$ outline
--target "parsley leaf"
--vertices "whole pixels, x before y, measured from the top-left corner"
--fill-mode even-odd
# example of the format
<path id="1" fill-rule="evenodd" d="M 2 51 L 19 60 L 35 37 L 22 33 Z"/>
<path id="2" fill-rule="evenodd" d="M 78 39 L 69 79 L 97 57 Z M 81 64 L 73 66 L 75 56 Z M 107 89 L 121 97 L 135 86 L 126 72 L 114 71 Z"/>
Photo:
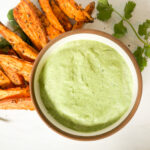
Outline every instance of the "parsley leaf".
<path id="1" fill-rule="evenodd" d="M 6 47 L 9 46 L 11 45 L 7 42 L 8 41 L 3 38 L 0 38 L 0 47 L 1 49 Z"/>
<path id="2" fill-rule="evenodd" d="M 113 12 L 119 16 L 122 20 L 118 23 L 114 25 L 114 32 L 113 36 L 117 37 L 115 38 L 120 38 L 124 36 L 127 32 L 127 29 L 123 22 L 125 22 L 129 25 L 135 34 L 136 36 L 143 44 L 144 45 L 142 49 L 142 47 L 137 47 L 137 50 L 133 53 L 141 70 L 142 71 L 147 65 L 147 59 L 150 58 L 150 24 L 150 20 L 146 20 L 144 23 L 139 25 L 138 31 L 137 32 L 134 26 L 129 20 L 132 16 L 132 12 L 134 11 L 136 4 L 136 3 L 132 1 L 133 0 L 127 2 L 124 9 L 124 15 L 123 15 L 119 12 L 111 5 L 108 2 L 108 0 L 99 0 L 98 3 L 97 8 L 98 12 L 97 17 L 99 20 L 105 21 L 109 19 L 111 17 L 112 13 Z M 144 36 L 144 40 L 143 38 Z"/>
<path id="3" fill-rule="evenodd" d="M 123 21 L 122 19 L 119 23 L 114 25 L 114 32 L 113 36 L 117 37 L 115 38 L 120 38 L 124 36 L 127 32 L 127 28 L 124 26 Z"/>
<path id="4" fill-rule="evenodd" d="M 10 9 L 7 15 L 8 20 L 14 20 L 13 11 L 13 9 Z"/>
<path id="5" fill-rule="evenodd" d="M 98 12 L 97 17 L 99 20 L 106 21 L 109 19 L 110 19 L 111 16 L 113 11 L 112 5 L 109 4 L 107 0 L 99 0 L 98 3 L 97 8 Z"/>
<path id="6" fill-rule="evenodd" d="M 147 61 L 146 57 L 143 56 L 144 50 L 143 48 L 139 47 L 138 47 L 136 51 L 133 53 L 136 59 L 141 71 L 144 70 L 144 69 L 147 65 Z"/>
<path id="7" fill-rule="evenodd" d="M 130 2 L 126 3 L 126 5 L 124 9 L 124 13 L 126 13 L 124 15 L 126 19 L 130 19 L 132 16 L 132 12 L 133 12 L 136 5 L 136 3 L 132 1 L 128 1 Z"/>
<path id="8" fill-rule="evenodd" d="M 10 11 L 9 9 L 9 13 L 8 11 L 7 17 L 12 28 L 16 31 L 20 28 L 18 24 L 15 20 L 13 14 L 13 9 L 11 9 Z"/>
<path id="9" fill-rule="evenodd" d="M 146 46 L 144 46 L 145 52 L 145 56 L 146 56 L 150 58 L 150 45 Z"/>
<path id="10" fill-rule="evenodd" d="M 106 6 L 108 5 L 108 0 L 99 0 L 99 4 L 100 3 Z"/>
<path id="11" fill-rule="evenodd" d="M 144 36 L 145 36 L 145 40 L 146 38 L 147 40 L 150 35 L 150 32 L 149 34 L 148 30 L 150 27 L 150 20 L 146 20 L 144 23 L 139 25 L 138 31 L 139 35 Z"/>

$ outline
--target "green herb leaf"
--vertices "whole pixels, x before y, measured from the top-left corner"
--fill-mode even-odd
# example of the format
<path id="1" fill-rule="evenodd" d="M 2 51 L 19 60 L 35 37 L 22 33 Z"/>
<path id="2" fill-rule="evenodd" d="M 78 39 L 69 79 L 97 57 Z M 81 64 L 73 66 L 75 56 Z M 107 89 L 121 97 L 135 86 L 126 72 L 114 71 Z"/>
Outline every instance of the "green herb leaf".
<path id="1" fill-rule="evenodd" d="M 145 36 L 146 41 L 148 38 L 149 36 L 150 38 L 150 32 L 149 34 L 148 30 L 150 27 L 150 20 L 146 20 L 144 23 L 139 25 L 138 31 L 139 35 L 144 36 Z"/>
<path id="2" fill-rule="evenodd" d="M 107 0 L 99 0 L 98 3 L 97 8 L 98 12 L 97 17 L 99 20 L 106 21 L 111 17 L 113 10 L 112 5 L 109 4 Z"/>
<path id="3" fill-rule="evenodd" d="M 117 37 L 115 38 L 120 38 L 124 36 L 127 32 L 127 28 L 124 26 L 123 21 L 122 19 L 119 23 L 114 25 L 114 32 L 113 36 Z"/>
<path id="4" fill-rule="evenodd" d="M 104 5 L 104 6 L 108 6 L 108 0 L 98 0 L 98 2 Z"/>
<path id="5" fill-rule="evenodd" d="M 9 11 L 7 15 L 8 20 L 14 20 L 13 11 L 13 9 L 9 10 Z"/>
<path id="6" fill-rule="evenodd" d="M 143 56 L 144 50 L 143 48 L 139 47 L 138 47 L 136 51 L 133 53 L 141 70 L 142 71 L 147 65 L 147 61 L 146 57 Z"/>
<path id="7" fill-rule="evenodd" d="M 7 17 L 9 21 L 9 23 L 14 30 L 16 31 L 20 28 L 18 24 L 15 20 L 13 14 L 13 9 L 9 10 L 9 11 L 7 15 Z"/>
<path id="8" fill-rule="evenodd" d="M 130 1 L 127 3 L 126 4 L 124 11 L 125 15 L 124 15 L 126 19 L 130 19 L 132 16 L 132 12 L 133 12 L 136 5 L 136 3 L 132 1 Z"/>
<path id="9" fill-rule="evenodd" d="M 11 20 L 10 22 L 9 20 L 9 23 L 14 30 L 15 31 L 16 31 L 20 28 L 16 21 L 15 20 Z"/>
<path id="10" fill-rule="evenodd" d="M 145 57 L 146 56 L 150 58 L 150 45 L 148 46 L 144 46 L 145 53 Z"/>
<path id="11" fill-rule="evenodd" d="M 3 39 L 5 38 L 0 38 L 0 47 L 1 49 L 6 47 L 9 46 L 10 46 L 10 45 L 7 40 Z"/>
<path id="12" fill-rule="evenodd" d="M 17 32 L 23 40 L 27 43 L 32 46 L 32 43 L 28 37 L 22 30 L 21 28 L 17 30 Z"/>

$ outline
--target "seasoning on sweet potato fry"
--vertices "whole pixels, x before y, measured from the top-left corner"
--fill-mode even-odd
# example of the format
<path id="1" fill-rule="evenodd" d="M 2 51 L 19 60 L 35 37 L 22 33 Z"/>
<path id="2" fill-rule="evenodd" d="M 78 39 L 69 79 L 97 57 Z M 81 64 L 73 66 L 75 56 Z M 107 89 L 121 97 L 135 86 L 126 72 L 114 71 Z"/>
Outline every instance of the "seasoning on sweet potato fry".
<path id="1" fill-rule="evenodd" d="M 51 3 L 52 9 L 55 15 L 58 19 L 59 21 L 63 26 L 66 31 L 68 31 L 72 29 L 72 25 L 69 20 L 69 19 L 65 14 L 55 2 L 54 0 L 51 0 Z"/>
<path id="2" fill-rule="evenodd" d="M 13 72 L 19 75 L 23 76 L 26 81 L 29 82 L 30 78 L 30 76 L 33 64 L 30 62 L 22 60 L 13 56 L 5 55 L 0 54 L 0 64 L 3 68 L 4 70 L 5 66 L 7 69 L 8 67 L 11 68 L 12 72 Z"/>
<path id="3" fill-rule="evenodd" d="M 16 88 L 12 88 L 6 89 L 4 90 L 0 89 L 0 100 L 2 100 L 12 98 L 21 98 L 30 97 L 29 87 L 23 88 L 18 87 Z"/>
<path id="4" fill-rule="evenodd" d="M 46 31 L 47 34 L 50 39 L 54 39 L 56 37 L 60 34 L 61 34 L 61 32 L 53 27 L 50 23 L 46 16 L 44 16 L 46 15 L 42 13 L 30 0 L 26 0 L 29 4 L 31 8 L 32 6 L 32 10 L 33 8 L 34 10 L 40 19 L 44 27 L 45 27 Z"/>
<path id="5" fill-rule="evenodd" d="M 11 81 L 13 84 L 18 86 L 19 85 L 23 85 L 24 83 L 23 77 L 20 75 L 14 72 L 11 68 L 6 66 L 3 64 L 1 64 L 1 66 L 3 69 L 5 73 Z"/>
<path id="6" fill-rule="evenodd" d="M 39 17 L 43 15 L 41 11 L 29 0 L 26 0 L 26 2 L 31 6 L 29 7 L 33 7 L 32 8 L 36 13 Z"/>
<path id="7" fill-rule="evenodd" d="M 77 21 L 77 22 L 81 21 L 88 22 L 92 22 L 93 20 L 93 18 L 79 5 L 73 0 L 55 0 L 56 2 L 66 15 L 71 18 Z"/>
<path id="8" fill-rule="evenodd" d="M 12 85 L 12 84 L 9 78 L 5 75 L 1 69 L 0 70 L 0 87 L 3 88 L 11 87 Z"/>
<path id="9" fill-rule="evenodd" d="M 95 7 L 95 2 L 92 2 L 88 4 L 85 9 L 86 12 L 91 15 Z M 82 28 L 85 22 L 83 21 L 79 22 L 76 22 L 73 26 L 72 30 L 78 29 Z"/>
<path id="10" fill-rule="evenodd" d="M 16 34 L 10 30 L 6 27 L 0 22 L 0 34 L 11 44 L 13 48 L 19 55 L 21 57 L 24 59 L 29 60 L 35 60 L 38 54 L 38 52 L 32 47 L 26 43 Z"/>
<path id="11" fill-rule="evenodd" d="M 21 0 L 21 1 L 13 11 L 14 17 L 17 22 L 26 34 L 31 40 L 32 42 L 38 50 L 40 50 L 48 43 L 47 34 L 46 36 L 46 31 L 40 19 L 36 13 L 35 9 L 32 8 L 28 2 L 29 1 L 23 0 Z"/>
<path id="12" fill-rule="evenodd" d="M 57 18 L 54 14 L 50 5 L 49 0 L 39 0 L 40 5 L 47 18 L 53 27 L 54 27 L 61 32 L 65 32 L 63 27 L 60 23 Z"/>

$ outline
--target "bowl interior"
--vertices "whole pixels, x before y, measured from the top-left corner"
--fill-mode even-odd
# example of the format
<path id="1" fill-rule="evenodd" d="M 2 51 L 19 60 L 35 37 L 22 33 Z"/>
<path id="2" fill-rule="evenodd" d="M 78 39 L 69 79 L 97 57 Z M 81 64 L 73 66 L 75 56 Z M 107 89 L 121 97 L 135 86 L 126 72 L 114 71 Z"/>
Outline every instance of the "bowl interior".
<path id="1" fill-rule="evenodd" d="M 84 137 L 100 135 L 108 132 L 120 125 L 127 117 L 131 111 L 136 101 L 137 96 L 138 92 L 138 78 L 136 70 L 134 65 L 131 59 L 124 49 L 122 47 L 112 40 L 108 38 L 101 35 L 89 33 L 75 33 L 77 34 L 72 34 L 54 42 L 51 45 L 45 52 L 42 56 L 38 63 L 37 67 L 36 67 L 33 79 L 33 89 L 36 101 L 37 104 L 40 110 L 47 119 L 51 123 L 56 127 L 63 131 L 63 132 L 68 133 L 72 135 L 80 136 Z M 65 127 L 56 121 L 47 111 L 42 101 L 40 94 L 39 84 L 38 79 L 39 81 L 39 75 L 43 66 L 48 58 L 52 52 L 62 45 L 66 43 L 75 40 L 93 40 L 98 41 L 102 43 L 106 44 L 115 49 L 124 59 L 129 67 L 130 70 L 133 78 L 133 93 L 132 100 L 130 106 L 128 110 L 117 122 L 110 126 L 102 130 L 94 132 L 88 133 L 81 133 L 70 129 Z"/>

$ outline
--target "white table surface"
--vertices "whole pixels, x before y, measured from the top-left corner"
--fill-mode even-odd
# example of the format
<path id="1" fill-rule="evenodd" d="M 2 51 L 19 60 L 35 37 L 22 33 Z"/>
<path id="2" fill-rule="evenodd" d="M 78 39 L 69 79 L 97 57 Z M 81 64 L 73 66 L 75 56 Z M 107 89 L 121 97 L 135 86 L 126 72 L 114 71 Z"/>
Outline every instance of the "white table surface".
<path id="1" fill-rule="evenodd" d="M 0 150 L 43 150 L 91 150 L 150 150 L 150 62 L 148 66 L 142 73 L 143 79 L 143 94 L 141 102 L 137 112 L 133 118 L 128 125 L 121 130 L 115 134 L 107 138 L 101 140 L 89 142 L 83 142 L 71 140 L 63 137 L 57 134 L 46 126 L 41 120 L 35 111 L 13 110 L 0 110 Z M 150 19 L 150 0 L 133 0 L 138 4 L 133 14 L 133 18 L 130 21 L 136 26 L 143 21 L 148 18 Z M 112 23 L 118 22 L 119 17 L 115 15 L 106 23 L 101 22 L 97 20 L 92 24 L 87 24 L 84 28 L 92 28 L 105 31 L 111 34 L 113 32 L 113 28 Z M 4 23 L 8 22 L 6 16 L 9 9 L 14 7 L 20 0 L 0 0 L 0 20 Z M 126 45 L 131 44 L 130 50 L 134 50 L 136 47 L 140 43 L 133 33 L 129 26 L 129 30 L 125 37 L 121 39 Z M 123 13 L 124 5 L 127 0 L 110 0 L 114 7 Z M 92 0 L 77 0 L 84 6 Z M 9 120 L 4 122 L 3 119 Z M 34 0 L 35 4 L 38 0 Z M 95 10 L 94 15 L 97 14 Z"/>

